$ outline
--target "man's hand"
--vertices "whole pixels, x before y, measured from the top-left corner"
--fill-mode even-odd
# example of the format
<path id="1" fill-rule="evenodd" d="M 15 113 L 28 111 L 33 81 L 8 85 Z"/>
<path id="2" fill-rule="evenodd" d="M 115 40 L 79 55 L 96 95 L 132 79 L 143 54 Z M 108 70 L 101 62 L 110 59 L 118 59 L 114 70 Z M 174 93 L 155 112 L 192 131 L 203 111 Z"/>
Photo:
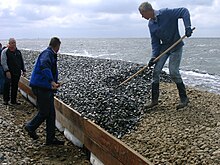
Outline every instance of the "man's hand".
<path id="1" fill-rule="evenodd" d="M 192 35 L 193 31 L 191 28 L 192 27 L 187 27 L 185 30 L 185 34 L 188 38 L 189 37 Z"/>
<path id="2" fill-rule="evenodd" d="M 57 90 L 60 86 L 60 84 L 58 84 L 53 81 L 52 83 L 51 81 L 52 88 L 53 90 Z"/>
<path id="3" fill-rule="evenodd" d="M 26 77 L 26 72 L 23 72 L 22 75 L 24 77 Z"/>
<path id="4" fill-rule="evenodd" d="M 6 77 L 9 79 L 11 79 L 11 75 L 10 71 L 7 71 L 6 73 Z"/>
<path id="5" fill-rule="evenodd" d="M 149 62 L 148 64 L 148 68 L 149 67 L 153 66 L 156 62 L 153 61 L 157 58 L 153 57 L 152 57 Z"/>

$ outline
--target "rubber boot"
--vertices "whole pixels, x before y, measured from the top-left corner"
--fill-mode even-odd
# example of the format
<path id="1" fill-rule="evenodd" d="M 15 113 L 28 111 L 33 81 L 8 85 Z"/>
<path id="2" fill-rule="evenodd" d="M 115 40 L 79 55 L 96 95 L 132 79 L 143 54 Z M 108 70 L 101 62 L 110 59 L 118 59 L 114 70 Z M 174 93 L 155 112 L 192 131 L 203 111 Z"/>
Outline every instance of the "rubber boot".
<path id="1" fill-rule="evenodd" d="M 176 83 L 177 88 L 179 92 L 180 102 L 176 107 L 176 109 L 180 109 L 186 107 L 188 105 L 189 101 L 189 100 L 186 94 L 186 89 L 184 83 L 183 85 L 183 81 L 182 83 Z"/>
<path id="2" fill-rule="evenodd" d="M 152 92 L 151 90 L 152 94 L 152 99 L 150 103 L 146 104 L 145 108 L 146 107 L 147 108 L 151 108 L 157 105 L 158 105 L 159 91 L 159 83 L 152 83 Z"/>

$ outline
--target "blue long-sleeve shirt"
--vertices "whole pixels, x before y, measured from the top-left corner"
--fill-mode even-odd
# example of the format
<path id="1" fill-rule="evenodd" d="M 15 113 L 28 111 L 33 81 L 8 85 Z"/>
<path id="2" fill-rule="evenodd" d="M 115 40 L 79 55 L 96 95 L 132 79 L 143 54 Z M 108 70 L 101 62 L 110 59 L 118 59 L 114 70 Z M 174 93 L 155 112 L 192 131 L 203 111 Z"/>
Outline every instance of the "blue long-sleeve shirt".
<path id="1" fill-rule="evenodd" d="M 150 32 L 151 37 L 152 51 L 152 57 L 156 57 L 172 45 L 178 40 L 181 38 L 179 33 L 178 22 L 179 18 L 183 19 L 184 24 L 185 28 L 190 27 L 191 27 L 190 13 L 189 13 L 188 9 L 184 8 L 176 8 L 172 9 L 164 8 L 166 9 L 156 10 L 155 9 L 155 13 L 156 19 L 150 19 L 148 24 Z M 183 41 L 182 41 L 170 51 L 174 51 L 178 49 L 184 45 Z"/>

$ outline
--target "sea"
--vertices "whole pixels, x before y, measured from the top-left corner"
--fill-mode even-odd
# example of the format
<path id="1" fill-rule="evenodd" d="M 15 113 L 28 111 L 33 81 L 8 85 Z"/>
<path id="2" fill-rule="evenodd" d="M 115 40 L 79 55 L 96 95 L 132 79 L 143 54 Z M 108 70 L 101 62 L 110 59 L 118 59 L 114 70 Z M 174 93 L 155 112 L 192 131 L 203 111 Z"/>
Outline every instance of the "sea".
<path id="1" fill-rule="evenodd" d="M 182 59 L 180 69 L 181 74 L 184 81 L 188 86 L 194 87 L 198 89 L 208 91 L 214 93 L 220 94 L 220 38 L 188 38 L 184 39 L 184 46 Z M 148 62 L 151 56 L 151 43 L 150 38 L 72 38 L 62 39 L 61 37 L 62 45 L 61 43 L 60 53 L 75 56 L 82 56 L 96 58 L 106 59 L 119 60 L 137 63 L 147 65 Z M 47 47 L 49 39 L 17 39 L 17 47 L 20 49 L 41 51 Z M 3 46 L 7 44 L 7 40 L 0 40 Z M 167 63 L 166 63 L 163 70 L 168 72 Z"/>

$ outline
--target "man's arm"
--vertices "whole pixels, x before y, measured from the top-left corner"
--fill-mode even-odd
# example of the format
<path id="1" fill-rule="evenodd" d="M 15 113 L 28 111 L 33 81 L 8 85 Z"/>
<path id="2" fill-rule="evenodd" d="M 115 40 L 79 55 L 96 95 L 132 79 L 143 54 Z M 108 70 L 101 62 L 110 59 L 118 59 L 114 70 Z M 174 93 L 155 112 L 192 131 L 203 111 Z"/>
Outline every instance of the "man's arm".
<path id="1" fill-rule="evenodd" d="M 21 58 L 21 62 L 22 66 L 21 67 L 23 72 L 26 72 L 26 69 L 23 58 L 22 53 L 20 51 Z"/>
<path id="2" fill-rule="evenodd" d="M 3 68 L 3 70 L 6 71 L 4 72 L 9 71 L 9 69 L 7 63 L 7 57 L 6 52 L 8 48 L 6 48 L 2 51 L 1 56 L 1 64 Z"/>
<path id="3" fill-rule="evenodd" d="M 154 33 L 150 32 L 151 38 L 152 52 L 152 57 L 156 58 L 160 53 L 161 45 L 160 44 L 160 40 Z"/>
<path id="4" fill-rule="evenodd" d="M 21 69 L 23 73 L 22 74 L 25 78 L 26 76 L 26 70 L 23 58 L 22 53 L 20 51 L 21 59 L 21 65 L 22 63 Z"/>
<path id="5" fill-rule="evenodd" d="M 40 58 L 40 68 L 42 73 L 48 80 L 50 82 L 54 81 L 51 69 L 52 67 L 52 62 L 48 53 L 49 52 L 45 52 L 45 54 L 42 54 Z"/>
<path id="6" fill-rule="evenodd" d="M 178 20 L 178 18 L 182 18 L 184 23 L 185 28 L 187 28 L 191 27 L 191 23 L 190 14 L 188 9 L 183 7 L 184 8 L 175 8 L 171 10 L 173 16 L 177 18 Z"/>

